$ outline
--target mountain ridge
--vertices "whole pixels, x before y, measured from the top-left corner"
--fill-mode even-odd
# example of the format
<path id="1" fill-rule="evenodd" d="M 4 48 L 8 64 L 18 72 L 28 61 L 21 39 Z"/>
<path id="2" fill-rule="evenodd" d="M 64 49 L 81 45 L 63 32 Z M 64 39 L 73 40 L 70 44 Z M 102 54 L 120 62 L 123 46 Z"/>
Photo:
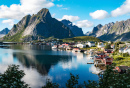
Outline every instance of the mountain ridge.
<path id="1" fill-rule="evenodd" d="M 0 31 L 0 38 L 4 37 L 5 35 L 9 33 L 10 30 L 7 28 L 6 28 Z"/>
<path id="2" fill-rule="evenodd" d="M 62 23 L 56 19 L 51 17 L 51 15 L 48 9 L 44 8 L 42 9 L 36 14 L 31 15 L 33 16 L 29 15 L 28 15 L 24 17 L 16 24 L 15 24 L 11 30 L 2 40 L 9 41 L 26 41 L 39 40 L 37 39 L 52 37 L 61 39 L 65 38 L 69 38 L 74 37 L 74 35 L 70 29 Z"/>
<path id="3" fill-rule="evenodd" d="M 73 33 L 75 36 L 84 36 L 82 29 L 82 28 L 77 27 L 79 26 L 73 25 L 73 23 L 68 20 L 64 19 L 65 20 L 60 21 L 69 28 L 70 28 L 70 29 Z"/>
<path id="4" fill-rule="evenodd" d="M 100 24 L 93 28 L 92 32 L 88 35 L 91 36 L 93 36 L 105 41 L 118 41 L 116 40 L 123 41 L 130 41 L 130 39 L 128 35 L 130 31 L 130 19 L 128 19 L 124 21 L 119 21 L 118 23 L 118 21 L 114 23 L 114 22 L 109 23 L 104 25 L 104 26 Z"/>

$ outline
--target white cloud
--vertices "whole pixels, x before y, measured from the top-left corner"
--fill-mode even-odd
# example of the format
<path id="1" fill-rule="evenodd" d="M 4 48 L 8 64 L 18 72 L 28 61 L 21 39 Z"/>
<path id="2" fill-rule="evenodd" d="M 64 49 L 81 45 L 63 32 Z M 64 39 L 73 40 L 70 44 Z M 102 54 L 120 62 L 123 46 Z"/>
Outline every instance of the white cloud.
<path id="1" fill-rule="evenodd" d="M 64 19 L 68 20 L 72 22 L 76 21 L 80 19 L 78 16 L 66 15 L 65 15 L 62 17 L 63 18 L 58 20 L 63 20 Z"/>
<path id="2" fill-rule="evenodd" d="M 85 27 L 86 28 L 94 26 L 93 25 L 93 23 L 87 20 L 81 20 L 83 21 L 79 21 L 75 24 L 79 27 Z"/>
<path id="3" fill-rule="evenodd" d="M 113 17 L 122 16 L 120 15 L 129 14 L 130 12 L 130 0 L 126 0 L 123 5 L 122 5 L 118 8 L 112 11 L 111 14 Z"/>
<path id="4" fill-rule="evenodd" d="M 98 10 L 94 12 L 89 14 L 93 19 L 103 19 L 109 17 L 108 11 L 107 13 L 105 10 Z"/>
<path id="5" fill-rule="evenodd" d="M 64 5 L 61 5 L 57 4 L 57 7 L 62 7 Z"/>
<path id="6" fill-rule="evenodd" d="M 20 4 L 13 4 L 9 7 L 8 7 L 5 5 L 1 5 L 0 8 L 0 18 L 15 19 L 20 19 L 24 16 L 28 14 L 33 14 L 37 13 L 40 9 L 44 8 L 48 8 L 54 6 L 54 3 L 50 2 L 52 1 L 44 0 L 20 0 Z"/>
<path id="7" fill-rule="evenodd" d="M 2 23 L 9 24 L 11 26 L 15 25 L 14 24 L 14 20 L 13 19 L 9 19 L 7 20 L 3 20 Z"/>
<path id="8" fill-rule="evenodd" d="M 68 8 L 67 8 L 63 8 L 61 9 L 68 10 Z"/>

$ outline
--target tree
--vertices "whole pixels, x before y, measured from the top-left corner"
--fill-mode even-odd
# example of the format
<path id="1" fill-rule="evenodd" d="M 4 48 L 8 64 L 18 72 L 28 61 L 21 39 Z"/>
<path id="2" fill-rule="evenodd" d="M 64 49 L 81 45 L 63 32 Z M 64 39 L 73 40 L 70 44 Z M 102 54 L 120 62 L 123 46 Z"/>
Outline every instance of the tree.
<path id="1" fill-rule="evenodd" d="M 78 86 L 78 82 L 79 76 L 78 75 L 74 76 L 74 75 L 70 73 L 70 79 L 67 81 L 66 86 L 68 88 L 77 88 Z"/>
<path id="2" fill-rule="evenodd" d="M 59 88 L 59 85 L 55 83 L 52 83 L 48 78 L 46 84 L 44 87 L 41 88 Z"/>
<path id="3" fill-rule="evenodd" d="M 111 49 L 111 48 L 110 44 L 106 44 L 105 49 Z"/>
<path id="4" fill-rule="evenodd" d="M 21 80 L 24 76 L 26 74 L 22 71 L 24 70 L 19 70 L 19 65 L 15 66 L 17 65 L 10 65 L 4 73 L 5 74 L 0 74 L 0 88 L 30 88 L 28 87 L 29 85 L 25 83 L 25 82 Z"/>

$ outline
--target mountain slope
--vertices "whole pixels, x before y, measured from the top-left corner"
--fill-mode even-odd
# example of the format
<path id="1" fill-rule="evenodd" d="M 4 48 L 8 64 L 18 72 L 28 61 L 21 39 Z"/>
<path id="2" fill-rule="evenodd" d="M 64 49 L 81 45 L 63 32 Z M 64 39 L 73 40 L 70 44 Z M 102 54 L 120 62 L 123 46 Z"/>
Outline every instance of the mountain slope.
<path id="1" fill-rule="evenodd" d="M 95 27 L 94 28 L 92 32 L 92 33 L 89 34 L 89 36 L 92 36 L 100 38 L 101 40 L 110 41 L 114 41 L 118 40 L 123 41 L 130 41 L 130 37 L 129 39 L 130 35 L 129 36 L 130 32 L 129 34 L 130 30 L 130 19 L 129 19 L 125 21 L 122 21 L 118 22 L 118 20 L 115 24 L 114 22 L 104 25 L 105 26 L 99 25 Z"/>
<path id="2" fill-rule="evenodd" d="M 0 38 L 4 36 L 9 33 L 10 30 L 7 28 L 6 28 L 1 31 L 0 32 Z"/>
<path id="3" fill-rule="evenodd" d="M 32 15 L 28 15 L 24 17 L 22 17 L 24 18 L 15 25 L 13 27 L 9 33 L 9 34 L 4 37 L 3 40 L 8 41 L 29 41 L 36 40 L 42 38 L 46 38 L 54 36 L 52 37 L 57 38 L 61 38 L 59 39 L 65 38 L 69 38 L 74 37 L 74 35 L 69 28 L 59 21 L 54 18 L 52 18 L 50 13 L 48 9 L 45 8 L 41 9 L 37 14 L 30 16 Z"/>
<path id="4" fill-rule="evenodd" d="M 84 36 L 82 29 L 83 28 L 76 27 L 78 26 L 71 24 L 73 23 L 68 20 L 62 20 L 61 22 L 69 28 L 70 28 L 70 29 L 73 33 L 75 36 Z"/>

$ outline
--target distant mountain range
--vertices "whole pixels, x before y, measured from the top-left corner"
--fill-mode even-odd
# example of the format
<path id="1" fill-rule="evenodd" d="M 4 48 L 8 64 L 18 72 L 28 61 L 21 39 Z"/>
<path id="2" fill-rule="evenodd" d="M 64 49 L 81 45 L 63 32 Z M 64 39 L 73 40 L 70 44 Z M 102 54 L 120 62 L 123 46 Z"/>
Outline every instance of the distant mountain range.
<path id="1" fill-rule="evenodd" d="M 125 21 L 121 21 L 119 22 L 117 21 L 116 23 L 112 22 L 105 25 L 104 26 L 100 24 L 93 28 L 92 32 L 88 34 L 89 33 L 86 33 L 90 36 L 93 36 L 105 41 L 118 41 L 116 40 L 123 41 L 130 41 L 130 19 L 129 19 Z"/>
<path id="2" fill-rule="evenodd" d="M 5 36 L 5 35 L 9 33 L 10 30 L 7 28 L 6 28 L 1 31 L 0 32 L 0 38 Z"/>
<path id="3" fill-rule="evenodd" d="M 65 20 L 60 21 L 69 28 L 70 28 L 70 29 L 73 33 L 75 36 L 84 36 L 82 29 L 82 28 L 77 27 L 79 26 L 73 25 L 73 23 L 68 20 L 67 20 L 63 19 Z"/>
<path id="4" fill-rule="evenodd" d="M 52 37 L 61 39 L 66 38 L 70 38 L 75 36 L 71 30 L 65 25 L 61 22 L 54 18 L 52 18 L 50 13 L 48 9 L 45 8 L 41 9 L 37 14 L 30 16 L 32 15 L 28 15 L 22 18 L 22 20 L 21 20 L 16 24 L 15 24 L 11 30 L 2 40 L 7 41 L 30 41 L 39 39 L 44 38 Z"/>

